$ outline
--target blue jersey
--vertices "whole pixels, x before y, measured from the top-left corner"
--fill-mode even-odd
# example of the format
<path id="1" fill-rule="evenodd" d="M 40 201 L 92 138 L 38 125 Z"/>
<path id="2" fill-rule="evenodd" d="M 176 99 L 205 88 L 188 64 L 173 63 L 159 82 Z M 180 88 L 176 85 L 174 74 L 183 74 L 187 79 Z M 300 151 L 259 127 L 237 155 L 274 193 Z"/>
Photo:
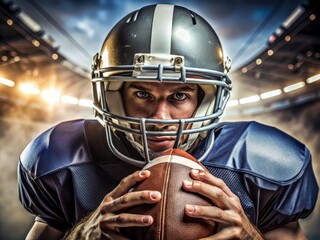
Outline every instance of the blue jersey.
<path id="1" fill-rule="evenodd" d="M 95 120 L 75 120 L 58 124 L 40 135 L 28 145 L 21 155 L 18 170 L 19 191 L 20 201 L 27 210 L 36 216 L 36 220 L 45 222 L 49 225 L 63 232 L 67 230 L 89 213 L 97 208 L 106 194 L 115 188 L 124 177 L 136 171 L 137 167 L 127 164 L 114 156 L 108 147 L 104 128 Z M 263 232 L 269 231 L 282 225 L 308 216 L 312 211 L 316 203 L 318 188 L 311 164 L 311 156 L 305 145 L 275 128 L 260 124 L 256 122 L 237 122 L 235 123 L 222 123 L 214 132 L 216 140 L 213 149 L 202 163 L 212 174 L 224 180 L 229 187 L 240 199 L 243 207 L 249 219 Z M 198 145 L 192 154 L 196 157 L 200 155 L 205 148 L 207 143 L 205 138 Z M 129 152 L 134 152 L 130 144 L 117 139 L 117 144 Z"/>

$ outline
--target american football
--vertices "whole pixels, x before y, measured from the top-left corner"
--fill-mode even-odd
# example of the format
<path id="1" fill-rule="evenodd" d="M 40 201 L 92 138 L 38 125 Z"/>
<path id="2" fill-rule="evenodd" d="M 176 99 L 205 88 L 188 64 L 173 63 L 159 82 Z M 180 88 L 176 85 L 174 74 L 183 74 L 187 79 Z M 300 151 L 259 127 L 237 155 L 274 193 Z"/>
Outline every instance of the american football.
<path id="1" fill-rule="evenodd" d="M 135 187 L 132 191 L 151 190 L 161 191 L 162 197 L 161 201 L 155 204 L 132 207 L 125 212 L 140 214 L 147 214 L 153 216 L 154 222 L 150 227 L 139 227 L 123 228 L 122 233 L 131 239 L 140 240 L 192 240 L 207 237 L 212 235 L 216 232 L 217 224 L 203 220 L 192 218 L 185 215 L 184 208 L 186 204 L 192 204 L 206 206 L 212 205 L 211 201 L 200 195 L 188 192 L 182 189 L 182 182 L 185 180 L 191 180 L 190 173 L 190 169 L 198 169 L 205 170 L 205 168 L 192 156 L 180 149 L 174 149 L 166 152 L 145 166 L 144 169 L 148 169 L 151 173 L 150 177 Z"/>

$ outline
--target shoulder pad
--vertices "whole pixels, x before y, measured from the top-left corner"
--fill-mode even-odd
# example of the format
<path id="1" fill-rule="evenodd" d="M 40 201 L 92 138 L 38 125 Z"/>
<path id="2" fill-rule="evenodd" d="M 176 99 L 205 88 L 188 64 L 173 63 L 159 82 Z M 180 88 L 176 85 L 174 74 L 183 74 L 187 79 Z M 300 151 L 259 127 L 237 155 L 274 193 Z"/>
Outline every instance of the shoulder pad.
<path id="1" fill-rule="evenodd" d="M 101 134 L 104 136 L 104 129 L 98 123 L 93 120 L 75 120 L 73 121 L 63 122 L 49 129 L 37 137 L 31 142 L 28 145 L 21 154 L 20 159 L 21 163 L 28 173 L 36 178 L 62 168 L 72 165 L 92 161 L 92 159 L 87 140 L 87 138 L 98 140 Z M 106 144 L 104 137 L 102 142 Z M 87 127 L 91 131 L 86 131 Z M 105 144 L 103 149 L 106 149 Z"/>
<path id="2" fill-rule="evenodd" d="M 209 156 L 203 163 L 212 166 L 217 166 L 232 169 L 236 171 L 249 173 L 252 175 L 258 176 L 263 179 L 283 185 L 287 184 L 296 180 L 302 175 L 311 158 L 309 150 L 301 143 L 287 134 L 275 128 L 255 122 L 240 122 L 238 123 L 230 123 L 222 124 L 216 131 L 216 140 L 214 148 L 212 152 Z"/>

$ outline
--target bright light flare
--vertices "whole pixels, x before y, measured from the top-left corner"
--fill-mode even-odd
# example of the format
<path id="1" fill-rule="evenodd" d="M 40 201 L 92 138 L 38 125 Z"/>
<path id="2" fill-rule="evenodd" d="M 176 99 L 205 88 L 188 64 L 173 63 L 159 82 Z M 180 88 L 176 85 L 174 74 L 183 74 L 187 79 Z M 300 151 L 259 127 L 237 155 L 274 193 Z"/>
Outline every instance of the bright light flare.
<path id="1" fill-rule="evenodd" d="M 49 89 L 45 90 L 42 90 L 41 95 L 44 99 L 46 101 L 50 104 L 52 104 L 52 105 L 58 102 L 59 102 L 60 97 L 60 93 L 57 91 L 53 89 Z"/>
<path id="2" fill-rule="evenodd" d="M 40 93 L 40 89 L 37 88 L 34 84 L 30 83 L 21 83 L 19 88 L 20 88 L 21 91 L 26 94 L 39 95 Z"/>
<path id="3" fill-rule="evenodd" d="M 7 85 L 5 86 L 13 87 L 15 84 L 15 82 L 11 80 L 1 77 L 0 78 L 0 84 Z"/>
<path id="4" fill-rule="evenodd" d="M 246 104 L 255 102 L 260 101 L 260 97 L 258 95 L 254 95 L 249 97 L 243 98 L 239 100 L 240 104 Z"/>
<path id="5" fill-rule="evenodd" d="M 80 106 L 89 107 L 93 107 L 93 101 L 89 99 L 79 99 L 78 105 L 79 104 Z"/>
<path id="6" fill-rule="evenodd" d="M 229 100 L 226 106 L 228 107 L 237 106 L 239 103 L 239 101 L 237 100 Z"/>
<path id="7" fill-rule="evenodd" d="M 260 94 L 260 98 L 262 99 L 265 99 L 281 95 L 282 93 L 283 92 L 279 89 L 274 90 L 270 91 Z"/>

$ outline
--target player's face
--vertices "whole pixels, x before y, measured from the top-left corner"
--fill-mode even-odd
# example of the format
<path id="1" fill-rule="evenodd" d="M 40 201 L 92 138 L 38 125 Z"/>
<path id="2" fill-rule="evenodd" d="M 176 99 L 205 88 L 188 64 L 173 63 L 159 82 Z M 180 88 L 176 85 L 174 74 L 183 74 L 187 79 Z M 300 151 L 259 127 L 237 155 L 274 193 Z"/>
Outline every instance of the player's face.
<path id="1" fill-rule="evenodd" d="M 174 119 L 191 118 L 197 107 L 199 96 L 199 86 L 195 84 L 165 83 L 156 83 L 128 82 L 124 84 L 122 93 L 126 114 L 131 117 L 161 119 L 169 120 Z M 175 140 L 175 136 L 148 136 L 148 145 L 151 150 L 155 152 L 161 152 L 173 147 Z M 169 125 L 159 124 L 157 125 L 147 126 L 147 130 L 160 131 L 177 131 L 179 125 Z M 141 136 L 135 136 L 136 141 L 141 142 Z M 133 128 L 140 128 L 136 124 Z"/>

